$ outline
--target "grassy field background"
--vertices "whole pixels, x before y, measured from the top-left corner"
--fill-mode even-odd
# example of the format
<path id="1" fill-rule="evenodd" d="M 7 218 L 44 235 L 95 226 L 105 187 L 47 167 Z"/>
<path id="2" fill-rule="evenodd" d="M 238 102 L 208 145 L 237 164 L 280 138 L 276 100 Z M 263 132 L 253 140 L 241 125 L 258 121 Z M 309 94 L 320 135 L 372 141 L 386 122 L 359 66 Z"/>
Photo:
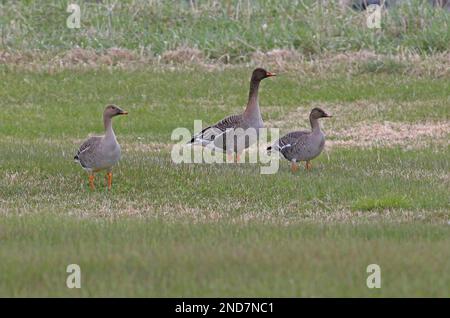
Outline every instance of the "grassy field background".
<path id="1" fill-rule="evenodd" d="M 307 110 L 318 104 L 336 116 L 323 124 L 331 145 L 314 163 L 314 171 L 292 175 L 284 161 L 276 175 L 260 175 L 258 165 L 174 165 L 170 158 L 170 132 L 177 127 L 192 128 L 192 119 L 201 118 L 210 124 L 230 112 L 238 111 L 245 102 L 249 68 L 214 72 L 196 71 L 66 71 L 56 74 L 2 72 L 1 157 L 1 259 L 2 295 L 131 296 L 441 296 L 448 295 L 449 206 L 448 81 L 383 74 L 372 77 L 305 79 L 293 72 L 263 83 L 260 102 L 267 125 L 282 127 L 282 131 L 307 127 Z M 123 159 L 115 171 L 115 184 L 112 192 L 105 191 L 103 176 L 98 175 L 96 192 L 88 191 L 86 174 L 71 161 L 76 148 L 87 134 L 102 131 L 101 113 L 105 103 L 114 101 L 131 112 L 129 117 L 115 119 L 115 128 L 123 148 Z M 370 140 L 371 144 L 346 144 L 348 127 L 367 127 L 357 133 L 369 133 L 374 124 L 393 126 L 381 142 Z M 81 291 L 70 291 L 64 286 L 65 263 L 79 263 L 86 277 Z M 370 263 L 379 263 L 385 273 L 382 290 L 374 291 L 365 287 L 365 267 Z M 409 136 L 423 124 L 432 133 L 396 140 L 397 125 L 405 125 Z"/>
<path id="2" fill-rule="evenodd" d="M 308 2 L 256 1 L 247 7 L 247 1 L 198 1 L 194 9 L 184 2 L 171 5 L 155 0 L 152 5 L 138 1 L 117 6 L 111 19 L 102 13 L 106 3 L 81 2 L 82 9 L 91 8 L 78 31 L 57 27 L 66 20 L 65 4 L 3 1 L 0 6 L 2 32 L 0 73 L 0 296 L 154 296 L 205 296 L 356 297 L 449 296 L 450 208 L 450 84 L 448 54 L 448 14 L 422 7 L 419 15 L 400 15 L 409 31 L 395 35 L 392 19 L 377 33 L 349 26 L 363 18 L 356 12 L 327 7 L 314 16 L 317 7 Z M 335 116 L 322 122 L 327 138 L 326 151 L 313 162 L 313 170 L 291 174 L 287 162 L 282 161 L 277 175 L 261 175 L 258 164 L 174 164 L 170 158 L 172 130 L 180 126 L 193 130 L 194 118 L 211 124 L 229 114 L 241 112 L 246 102 L 250 72 L 258 64 L 279 75 L 262 83 L 260 101 L 264 121 L 268 127 L 279 127 L 282 133 L 308 127 L 308 112 L 318 105 Z M 114 119 L 114 126 L 124 154 L 115 171 L 113 191 L 107 192 L 103 175 L 96 177 L 97 190 L 89 191 L 85 173 L 71 161 L 78 146 L 89 134 L 102 132 L 101 112 L 107 103 L 115 103 L 129 111 L 129 116 Z M 82 289 L 73 291 L 65 286 L 67 264 L 80 264 L 82 273 Z M 366 267 L 373 263 L 382 266 L 382 289 L 368 289 Z M 268 19 L 268 31 L 250 37 L 250 31 Z M 315 24 L 334 15 L 330 28 L 317 29 Z M 418 16 L 421 33 L 410 20 Z M 119 56 L 111 56 L 111 47 L 116 47 Z M 405 11 L 392 11 L 391 19 Z"/>
<path id="3" fill-rule="evenodd" d="M 235 62 L 245 60 L 256 50 L 267 51 L 279 48 L 292 48 L 306 55 L 367 49 L 385 53 L 401 53 L 407 50 L 422 53 L 448 52 L 450 43 L 449 26 L 450 18 L 447 11 L 433 8 L 425 1 L 418 0 L 404 1 L 403 5 L 394 6 L 383 18 L 383 28 L 375 31 L 367 28 L 365 14 L 338 5 L 338 1 L 242 0 L 154 1 L 73 1 L 81 6 L 81 29 L 66 29 L 67 3 L 59 1 L 3 1 L 0 5 L 0 21 L 2 25 L 2 46 L 19 50 L 66 50 L 74 47 L 103 49 L 115 46 L 135 50 L 147 55 L 162 55 L 166 52 L 184 46 L 201 50 L 207 57 Z"/>

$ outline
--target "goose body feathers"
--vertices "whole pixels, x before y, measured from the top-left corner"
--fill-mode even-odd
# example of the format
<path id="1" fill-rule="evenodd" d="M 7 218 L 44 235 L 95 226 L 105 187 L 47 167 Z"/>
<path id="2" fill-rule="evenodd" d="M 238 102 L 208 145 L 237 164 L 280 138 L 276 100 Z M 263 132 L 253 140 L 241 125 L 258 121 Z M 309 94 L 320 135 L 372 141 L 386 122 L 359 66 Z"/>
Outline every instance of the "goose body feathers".
<path id="1" fill-rule="evenodd" d="M 83 169 L 87 171 L 90 175 L 101 170 L 107 170 L 110 172 L 112 167 L 120 161 L 121 154 L 121 150 L 112 127 L 112 118 L 119 115 L 124 115 L 128 114 L 127 112 L 114 105 L 108 105 L 105 109 L 103 115 L 105 134 L 101 136 L 94 136 L 87 139 L 82 143 L 74 157 L 74 161 L 80 164 Z"/>
<path id="2" fill-rule="evenodd" d="M 111 169 L 120 160 L 121 154 L 121 149 L 115 137 L 115 136 L 110 137 L 106 136 L 94 136 L 89 138 L 81 145 L 74 158 L 74 160 L 80 164 L 87 172 Z"/>
<path id="3" fill-rule="evenodd" d="M 325 143 L 325 136 L 322 131 L 315 132 L 301 131 L 295 131 L 289 133 L 282 137 L 272 146 L 267 149 L 270 151 L 275 150 L 281 153 L 287 160 L 292 161 L 308 161 L 313 159 L 319 155 L 322 151 L 324 147 Z"/>
<path id="4" fill-rule="evenodd" d="M 232 115 L 223 119 L 214 125 L 211 126 L 204 129 L 198 134 L 191 139 L 190 143 L 199 144 L 219 150 L 231 152 L 240 152 L 255 142 L 258 134 L 258 129 L 263 127 L 263 123 L 252 123 L 245 119 L 243 114 L 238 115 Z"/>
<path id="5" fill-rule="evenodd" d="M 242 114 L 229 116 L 221 120 L 215 124 L 204 129 L 193 137 L 190 142 L 192 144 L 197 144 L 228 152 L 240 152 L 249 146 L 257 140 L 258 129 L 264 127 L 264 124 L 261 115 L 258 100 L 258 92 L 260 81 L 265 78 L 276 75 L 258 67 L 253 71 L 250 84 L 249 96 L 246 109 Z"/>
<path id="6" fill-rule="evenodd" d="M 314 108 L 311 112 L 309 117 L 312 130 L 310 131 L 297 131 L 291 132 L 285 135 L 278 140 L 271 146 L 267 148 L 268 152 L 275 151 L 279 152 L 288 160 L 293 162 L 304 161 L 308 162 L 318 156 L 324 148 L 325 142 L 325 135 L 321 129 L 318 119 L 321 118 L 332 117 L 320 108 Z"/>

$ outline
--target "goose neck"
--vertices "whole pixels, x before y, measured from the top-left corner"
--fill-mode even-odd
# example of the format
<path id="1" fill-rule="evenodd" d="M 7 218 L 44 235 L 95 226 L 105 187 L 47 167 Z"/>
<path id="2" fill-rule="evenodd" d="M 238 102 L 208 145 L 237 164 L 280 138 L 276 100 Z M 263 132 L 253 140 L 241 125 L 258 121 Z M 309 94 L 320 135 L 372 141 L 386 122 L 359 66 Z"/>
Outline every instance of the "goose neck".
<path id="1" fill-rule="evenodd" d="M 316 118 L 314 118 L 310 117 L 310 121 L 311 127 L 313 132 L 320 132 L 321 130 L 319 122 L 320 121 Z"/>
<path id="2" fill-rule="evenodd" d="M 104 115 L 103 122 L 104 120 L 105 136 L 105 137 L 109 138 L 111 137 L 115 137 L 115 135 L 112 126 L 112 118 L 109 116 Z"/>
<path id="3" fill-rule="evenodd" d="M 246 109 L 243 115 L 247 117 L 251 116 L 250 117 L 254 114 L 258 115 L 259 111 L 258 94 L 260 81 L 254 80 L 253 79 L 250 83 L 250 87 L 248 101 Z"/>

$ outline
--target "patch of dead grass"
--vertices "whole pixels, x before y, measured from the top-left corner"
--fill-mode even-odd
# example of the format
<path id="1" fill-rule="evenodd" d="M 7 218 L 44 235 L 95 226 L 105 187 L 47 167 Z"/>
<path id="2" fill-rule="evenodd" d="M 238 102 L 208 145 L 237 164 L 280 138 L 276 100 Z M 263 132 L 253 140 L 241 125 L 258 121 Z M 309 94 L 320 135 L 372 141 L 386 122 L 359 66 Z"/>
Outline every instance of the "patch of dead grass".
<path id="1" fill-rule="evenodd" d="M 331 120 L 322 120 L 323 125 L 332 129 L 340 129 L 364 120 L 374 121 L 381 120 L 385 114 L 393 109 L 400 112 L 407 112 L 424 106 L 425 102 L 421 100 L 415 101 L 400 102 L 391 100 L 381 101 L 359 100 L 351 103 L 317 102 L 311 102 L 297 108 L 285 114 L 281 118 L 265 122 L 268 127 L 290 128 L 295 127 L 309 127 L 309 114 L 312 108 L 318 107 L 323 109 L 334 116 Z M 265 107 L 263 112 L 267 114 L 274 113 L 281 113 L 285 112 L 285 107 L 279 106 Z M 437 100 L 427 100 L 426 105 L 438 105 L 443 101 Z"/>
<path id="2" fill-rule="evenodd" d="M 172 64 L 198 63 L 205 63 L 205 58 L 201 50 L 187 47 L 181 47 L 177 49 L 164 52 L 161 56 L 161 60 L 163 63 Z"/>
<path id="3" fill-rule="evenodd" d="M 105 65 L 109 66 L 116 65 L 122 63 L 127 63 L 139 60 L 139 56 L 134 52 L 130 50 L 118 48 L 109 48 L 104 51 L 100 52 L 90 49 L 85 49 L 77 48 L 66 52 L 60 57 L 55 58 L 50 61 L 54 64 L 58 64 L 61 66 L 72 66 L 76 65 L 93 66 L 101 66 Z"/>
<path id="4" fill-rule="evenodd" d="M 0 50 L 0 63 L 11 67 L 35 71 L 46 71 L 53 72 L 66 69 L 86 69 L 106 67 L 135 70 L 144 67 L 170 67 L 194 66 L 210 70 L 217 70 L 242 66 L 242 64 L 230 64 L 223 58 L 211 60 L 199 49 L 184 46 L 176 49 L 163 52 L 160 56 L 121 48 L 111 48 L 104 50 L 99 50 L 76 48 L 63 52 L 39 51 L 14 51 Z M 313 56 L 306 56 L 295 50 L 279 48 L 265 52 L 257 51 L 249 55 L 246 60 L 246 65 L 267 67 L 277 72 L 293 71 L 306 75 L 315 75 L 326 76 L 331 73 L 339 71 L 354 74 L 379 70 L 378 66 L 368 67 L 368 63 L 380 63 L 381 69 L 389 71 L 397 65 L 400 67 L 395 71 L 417 76 L 425 76 L 446 77 L 450 75 L 450 52 L 437 53 L 429 56 L 425 56 L 410 52 L 393 55 L 385 55 L 366 50 L 342 53 L 329 53 Z"/>
<path id="5" fill-rule="evenodd" d="M 93 68 L 105 66 L 122 66 L 138 62 L 146 63 L 145 59 L 135 52 L 127 49 L 119 48 L 111 48 L 100 51 L 89 49 L 75 48 L 64 52 L 58 53 L 38 51 L 0 51 L 0 64 L 10 65 L 32 70 L 44 68 L 48 68 L 49 70 L 79 67 Z"/>
<path id="6" fill-rule="evenodd" d="M 436 211 L 424 211 L 394 210 L 387 209 L 382 211 L 353 211 L 343 208 L 339 208 L 332 211 L 324 210 L 307 210 L 294 216 L 284 217 L 275 216 L 268 214 L 261 215 L 257 213 L 245 213 L 232 219 L 232 222 L 238 224 L 245 224 L 255 222 L 273 223 L 283 225 L 287 225 L 303 223 L 326 224 L 334 224 L 338 223 L 347 224 L 382 223 L 414 223 L 418 222 L 422 223 L 445 224 L 450 217 L 448 213 L 436 213 Z"/>
<path id="7" fill-rule="evenodd" d="M 326 53 L 319 56 L 307 57 L 294 50 L 286 49 L 276 49 L 266 52 L 257 52 L 252 54 L 250 60 L 252 65 L 264 65 L 272 68 L 276 71 L 294 71 L 302 73 L 304 75 L 310 74 L 323 75 L 339 71 L 343 71 L 350 74 L 356 74 L 365 72 L 390 71 L 419 76 L 449 77 L 450 73 L 450 52 L 437 53 L 429 56 L 425 56 L 412 52 L 405 52 L 398 54 L 392 54 L 388 55 L 376 53 L 368 50 L 355 51 L 342 53 Z"/>
<path id="8" fill-rule="evenodd" d="M 290 65 L 294 65 L 298 64 L 305 63 L 305 57 L 297 51 L 290 49 L 275 49 L 267 52 L 255 51 L 251 56 L 251 60 L 253 64 L 258 65 L 268 65 L 275 66 L 280 69 L 286 69 Z"/>
<path id="9" fill-rule="evenodd" d="M 359 147 L 363 148 L 405 146 L 406 148 L 417 149 L 423 148 L 433 145 L 446 146 L 450 145 L 450 121 L 432 121 L 408 123 L 381 120 L 380 115 L 393 108 L 404 111 L 422 106 L 422 101 L 402 103 L 390 101 L 379 102 L 363 101 L 357 101 L 349 104 L 337 103 L 310 103 L 284 115 L 278 119 L 266 122 L 266 127 L 276 127 L 281 129 L 282 133 L 297 130 L 310 130 L 309 113 L 312 108 L 319 107 L 334 115 L 332 119 L 322 120 L 321 124 L 327 136 L 327 147 Z M 278 112 L 283 109 L 277 106 L 271 108 L 265 108 L 266 112 Z"/>
<path id="10" fill-rule="evenodd" d="M 446 224 L 450 219 L 450 211 L 440 210 L 414 210 L 390 209 L 371 211 L 353 211 L 344 207 L 338 207 L 331 209 L 315 209 L 299 211 L 295 209 L 286 208 L 267 211 L 262 210 L 247 212 L 236 215 L 233 209 L 224 210 L 211 207 L 194 207 L 181 204 L 166 204 L 158 205 L 149 203 L 130 201 L 125 199 L 117 201 L 112 204 L 110 200 L 97 198 L 90 203 L 86 202 L 72 203 L 75 207 L 70 207 L 65 213 L 70 216 L 81 218 L 100 218 L 113 219 L 127 217 L 150 219 L 156 219 L 172 223 L 182 222 L 203 224 L 208 223 L 217 223 L 246 224 L 257 223 L 274 224 L 282 226 L 305 223 L 324 224 L 357 224 L 380 223 L 413 223 Z M 17 214 L 15 215 L 35 214 L 40 212 L 29 205 L 21 207 L 6 200 L 0 202 L 0 214 L 6 215 Z M 58 207 L 52 206 L 52 211 L 59 211 Z M 42 209 L 43 201 L 38 209 Z"/>
<path id="11" fill-rule="evenodd" d="M 359 147 L 368 148 L 377 146 L 384 147 L 404 146 L 408 149 L 412 149 L 423 148 L 435 144 L 446 146 L 450 145 L 449 141 L 450 129 L 450 122 L 407 123 L 390 122 L 386 121 L 382 123 L 368 123 L 362 122 L 355 126 L 339 131 L 330 131 L 327 135 L 333 138 L 329 143 L 330 146 Z"/>

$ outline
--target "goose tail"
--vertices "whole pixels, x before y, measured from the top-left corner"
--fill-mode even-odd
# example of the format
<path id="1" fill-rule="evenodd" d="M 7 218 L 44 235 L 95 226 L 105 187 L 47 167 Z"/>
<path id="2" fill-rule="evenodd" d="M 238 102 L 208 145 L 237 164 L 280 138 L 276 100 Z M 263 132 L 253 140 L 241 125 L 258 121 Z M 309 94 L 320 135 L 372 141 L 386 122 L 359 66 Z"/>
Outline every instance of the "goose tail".
<path id="1" fill-rule="evenodd" d="M 271 153 L 273 152 L 280 151 L 280 147 L 276 144 L 274 144 L 266 148 L 268 156 L 269 155 L 273 154 Z"/>
<path id="2" fill-rule="evenodd" d="M 187 144 L 201 145 L 205 146 L 207 145 L 214 144 L 216 138 L 220 138 L 220 136 L 222 136 L 224 132 L 218 128 L 214 126 L 212 126 L 206 128 L 199 133 L 193 136 L 189 143 Z"/>

